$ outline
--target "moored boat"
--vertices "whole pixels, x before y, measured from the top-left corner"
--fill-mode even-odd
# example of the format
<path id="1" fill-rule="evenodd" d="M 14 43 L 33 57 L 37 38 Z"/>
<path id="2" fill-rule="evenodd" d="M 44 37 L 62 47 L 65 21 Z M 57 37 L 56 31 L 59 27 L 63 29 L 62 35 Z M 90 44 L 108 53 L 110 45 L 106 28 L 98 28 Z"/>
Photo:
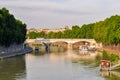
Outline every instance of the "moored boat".
<path id="1" fill-rule="evenodd" d="M 84 51 L 95 51 L 95 49 L 96 51 L 95 46 L 91 46 L 81 45 L 83 46 L 79 46 L 79 50 Z"/>

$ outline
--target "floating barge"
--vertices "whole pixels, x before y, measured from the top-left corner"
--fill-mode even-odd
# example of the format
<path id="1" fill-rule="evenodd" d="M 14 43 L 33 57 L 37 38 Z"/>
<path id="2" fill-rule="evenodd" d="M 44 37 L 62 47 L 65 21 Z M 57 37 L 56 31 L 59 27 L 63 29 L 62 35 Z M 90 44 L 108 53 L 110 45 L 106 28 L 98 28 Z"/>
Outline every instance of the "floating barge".
<path id="1" fill-rule="evenodd" d="M 107 71 L 111 70 L 111 61 L 109 60 L 101 60 L 100 63 L 100 71 L 104 71 L 103 70 Z"/>

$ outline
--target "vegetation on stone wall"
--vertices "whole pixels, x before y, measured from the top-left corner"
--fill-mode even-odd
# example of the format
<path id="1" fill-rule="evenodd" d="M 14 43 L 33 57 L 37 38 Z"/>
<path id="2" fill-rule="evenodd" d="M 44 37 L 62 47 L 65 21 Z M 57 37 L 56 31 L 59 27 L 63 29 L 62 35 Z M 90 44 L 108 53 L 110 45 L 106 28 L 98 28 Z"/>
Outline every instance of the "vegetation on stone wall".
<path id="1" fill-rule="evenodd" d="M 103 57 L 102 55 L 102 59 L 106 60 L 110 60 L 112 62 L 118 62 L 119 58 L 120 57 L 116 54 L 111 53 L 104 50 L 103 52 L 102 50 Z"/>

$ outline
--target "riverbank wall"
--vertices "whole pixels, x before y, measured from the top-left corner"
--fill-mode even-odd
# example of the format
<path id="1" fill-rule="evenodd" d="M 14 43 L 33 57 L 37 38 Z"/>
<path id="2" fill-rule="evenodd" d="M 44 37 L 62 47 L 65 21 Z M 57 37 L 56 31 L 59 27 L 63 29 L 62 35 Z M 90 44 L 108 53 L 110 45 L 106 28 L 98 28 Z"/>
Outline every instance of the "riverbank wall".
<path id="1" fill-rule="evenodd" d="M 25 54 L 33 51 L 34 50 L 30 47 L 26 46 L 23 45 L 25 44 L 16 45 L 18 44 L 14 44 L 9 47 L 6 47 L 0 46 L 0 58 L 5 58 L 19 55 Z"/>
<path id="2" fill-rule="evenodd" d="M 103 47 L 97 50 L 102 51 L 104 50 L 118 55 L 120 59 L 120 44 L 118 45 L 103 45 Z"/>

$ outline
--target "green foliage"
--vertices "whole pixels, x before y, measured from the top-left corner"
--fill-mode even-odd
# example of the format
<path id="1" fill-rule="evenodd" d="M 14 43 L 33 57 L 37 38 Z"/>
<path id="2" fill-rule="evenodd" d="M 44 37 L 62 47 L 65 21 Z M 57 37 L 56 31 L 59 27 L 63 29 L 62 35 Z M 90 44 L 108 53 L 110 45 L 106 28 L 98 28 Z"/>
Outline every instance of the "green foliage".
<path id="1" fill-rule="evenodd" d="M 95 23 L 89 24 L 85 24 L 81 26 L 81 27 L 77 25 L 73 26 L 71 30 L 68 30 L 70 29 L 63 31 L 65 32 L 50 32 L 47 34 L 44 33 L 44 35 L 39 33 L 33 32 L 29 33 L 28 36 L 33 39 L 34 38 L 40 37 L 49 38 L 84 38 L 91 39 L 91 38 L 96 40 L 97 42 L 101 42 L 106 45 L 115 45 L 113 44 L 118 45 L 120 42 L 120 16 L 116 15 L 114 16 L 109 17 L 111 18 L 107 18 L 103 21 L 100 21 Z M 44 36 L 41 36 L 42 35 Z"/>
<path id="2" fill-rule="evenodd" d="M 30 39 L 34 39 L 40 37 L 38 38 L 42 37 L 40 38 L 45 37 L 46 37 L 46 36 L 45 32 L 41 31 L 43 32 L 31 32 L 28 34 L 27 35 L 27 39 L 29 36 Z"/>
<path id="3" fill-rule="evenodd" d="M 68 30 L 70 29 L 63 31 L 65 32 L 50 32 L 47 34 L 46 35 L 43 31 L 44 35 L 42 37 L 41 35 L 43 34 L 36 32 L 31 32 L 26 36 L 30 38 L 30 39 L 34 39 L 39 37 L 50 38 L 93 38 L 93 34 L 94 24 L 87 24 L 89 25 L 84 25 L 81 27 L 80 27 L 77 25 L 73 26 L 72 29 L 73 30 Z"/>
<path id="4" fill-rule="evenodd" d="M 106 60 L 110 60 L 110 56 L 108 52 L 104 50 L 102 53 L 103 53 L 102 59 Z"/>
<path id="5" fill-rule="evenodd" d="M 89 39 L 93 38 L 93 33 L 94 25 L 96 24 L 92 23 L 94 24 L 83 25 L 81 28 L 80 32 L 81 34 L 80 35 L 81 37 L 79 38 L 85 38 Z"/>
<path id="6" fill-rule="evenodd" d="M 32 44 L 32 46 L 42 46 L 44 44 Z"/>
<path id="7" fill-rule="evenodd" d="M 111 53 L 108 52 L 104 50 L 102 53 L 103 53 L 102 59 L 106 60 L 110 60 L 112 62 L 118 62 L 119 58 L 119 56 L 115 54 Z"/>
<path id="8" fill-rule="evenodd" d="M 118 62 L 119 58 L 119 56 L 115 54 L 111 54 L 110 56 L 110 60 L 113 62 Z"/>
<path id="9" fill-rule="evenodd" d="M 116 45 L 120 43 L 120 16 L 116 15 L 115 16 L 111 16 L 111 17 L 106 19 L 103 21 L 97 22 L 94 27 L 94 39 L 98 42 L 102 42 L 104 44 L 109 45 L 113 44 L 111 45 L 115 44 Z"/>
<path id="10" fill-rule="evenodd" d="M 24 24 L 20 21 L 14 18 L 15 17 L 11 14 L 9 12 L 6 8 L 2 8 L 1 10 L 0 8 L 0 45 L 3 46 L 8 47 L 12 44 L 15 43 L 19 44 L 24 42 L 26 38 L 25 35 L 26 37 L 26 24 Z"/>

